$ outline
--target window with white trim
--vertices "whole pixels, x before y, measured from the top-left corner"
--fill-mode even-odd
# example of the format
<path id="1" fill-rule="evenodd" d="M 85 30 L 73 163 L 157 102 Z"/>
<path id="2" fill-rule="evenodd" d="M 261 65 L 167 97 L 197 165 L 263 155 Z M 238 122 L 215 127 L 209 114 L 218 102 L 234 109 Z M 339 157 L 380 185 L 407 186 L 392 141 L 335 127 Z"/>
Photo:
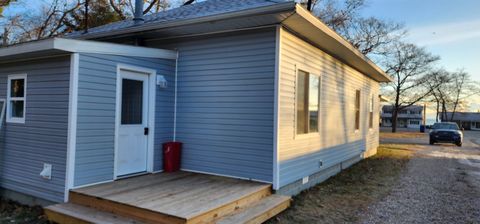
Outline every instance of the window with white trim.
<path id="1" fill-rule="evenodd" d="M 298 70 L 297 78 L 296 93 L 296 120 L 297 124 L 296 125 L 296 134 L 304 134 L 318 132 L 319 130 L 319 107 L 320 85 L 320 77 L 315 75 L 310 74 L 304 71 Z"/>
<path id="2" fill-rule="evenodd" d="M 25 123 L 25 116 L 26 96 L 26 92 L 27 74 L 21 74 L 19 75 L 8 75 L 7 92 L 7 114 L 6 121 L 12 123 Z"/>
<path id="3" fill-rule="evenodd" d="M 359 130 L 360 128 L 360 114 L 361 94 L 360 90 L 356 90 L 355 93 L 355 111 L 354 109 L 355 117 L 355 130 Z"/>
<path id="4" fill-rule="evenodd" d="M 374 101 L 374 97 L 372 94 L 371 98 L 369 110 L 369 128 L 372 129 L 373 127 L 373 117 Z"/>

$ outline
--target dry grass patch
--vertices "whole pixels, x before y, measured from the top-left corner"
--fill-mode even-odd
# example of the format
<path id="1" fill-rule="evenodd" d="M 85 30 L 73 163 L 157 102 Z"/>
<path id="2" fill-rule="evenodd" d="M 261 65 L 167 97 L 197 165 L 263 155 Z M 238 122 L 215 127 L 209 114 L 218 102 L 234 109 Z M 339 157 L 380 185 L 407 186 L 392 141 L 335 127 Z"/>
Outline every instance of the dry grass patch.
<path id="1" fill-rule="evenodd" d="M 45 224 L 49 223 L 45 216 L 43 212 L 43 208 L 39 206 L 33 206 L 22 205 L 13 201 L 0 198 L 0 223 L 17 223 L 40 224 Z"/>
<path id="2" fill-rule="evenodd" d="M 359 213 L 365 210 L 367 206 L 387 195 L 395 184 L 400 174 L 413 153 L 405 148 L 407 146 L 387 145 L 380 145 L 377 155 L 364 160 L 343 171 L 337 175 L 322 183 L 306 191 L 295 197 L 291 208 L 269 221 L 269 223 L 335 223 L 356 222 Z"/>
<path id="3" fill-rule="evenodd" d="M 428 133 L 412 132 L 398 132 L 394 133 L 388 132 L 380 132 L 380 138 L 421 138 L 429 136 L 426 134 Z"/>

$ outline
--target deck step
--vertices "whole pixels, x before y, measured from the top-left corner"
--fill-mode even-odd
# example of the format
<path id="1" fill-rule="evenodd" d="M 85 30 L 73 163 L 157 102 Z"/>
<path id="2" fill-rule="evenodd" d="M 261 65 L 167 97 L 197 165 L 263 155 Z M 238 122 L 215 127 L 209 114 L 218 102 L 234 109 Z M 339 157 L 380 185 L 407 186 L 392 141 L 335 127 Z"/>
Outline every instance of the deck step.
<path id="1" fill-rule="evenodd" d="M 92 208 L 80 205 L 68 203 L 63 204 L 58 204 L 46 207 L 45 212 L 49 220 L 58 223 L 87 223 L 110 224 L 138 224 L 142 222 L 131 219 L 119 216 L 112 213 L 102 211 Z"/>
<path id="2" fill-rule="evenodd" d="M 275 216 L 289 207 L 291 202 L 291 197 L 287 196 L 277 195 L 272 195 L 267 197 L 266 197 L 259 201 L 252 204 L 248 207 L 237 211 L 230 215 L 217 220 L 216 224 L 258 224 L 262 223 Z"/>

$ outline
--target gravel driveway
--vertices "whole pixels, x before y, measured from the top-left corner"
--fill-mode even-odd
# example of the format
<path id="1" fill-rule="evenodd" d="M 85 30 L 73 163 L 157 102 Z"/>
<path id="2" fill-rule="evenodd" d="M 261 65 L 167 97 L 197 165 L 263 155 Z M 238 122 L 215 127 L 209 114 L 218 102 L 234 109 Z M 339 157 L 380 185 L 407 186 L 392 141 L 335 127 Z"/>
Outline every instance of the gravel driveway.
<path id="1" fill-rule="evenodd" d="M 392 191 L 389 196 L 368 207 L 366 212 L 361 215 L 361 223 L 480 223 L 480 145 L 478 145 L 480 138 L 480 132 L 465 132 L 465 139 L 463 148 L 448 144 L 436 145 L 432 146 L 428 145 L 428 138 L 406 139 L 403 143 L 412 144 L 418 144 L 408 147 L 416 152 L 414 157 L 410 161 L 405 172 L 400 178 L 397 188 Z M 397 138 L 393 143 L 399 144 L 403 142 Z M 384 139 L 381 143 L 386 143 L 390 140 Z"/>

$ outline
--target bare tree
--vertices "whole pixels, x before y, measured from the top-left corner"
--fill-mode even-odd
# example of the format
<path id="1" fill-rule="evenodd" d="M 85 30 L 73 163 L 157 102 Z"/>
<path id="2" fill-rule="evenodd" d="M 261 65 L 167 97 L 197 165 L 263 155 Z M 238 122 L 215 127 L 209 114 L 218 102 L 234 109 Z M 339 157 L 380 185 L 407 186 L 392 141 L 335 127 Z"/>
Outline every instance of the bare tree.
<path id="1" fill-rule="evenodd" d="M 428 52 L 423 48 L 417 47 L 416 45 L 400 42 L 393 45 L 390 52 L 384 58 L 383 65 L 387 73 L 395 80 L 386 86 L 387 93 L 394 98 L 392 116 L 392 132 L 396 132 L 398 112 L 407 107 L 411 106 L 429 96 L 436 86 L 431 87 L 428 85 L 429 75 L 433 64 L 441 58 L 437 57 Z"/>
<path id="2" fill-rule="evenodd" d="M 360 12 L 365 6 L 365 0 L 312 0 L 311 2 L 312 11 L 318 18 L 348 41 L 365 55 L 369 56 L 382 55 L 389 49 L 389 45 L 403 38 L 406 34 L 403 24 L 386 21 L 373 17 L 366 18 L 361 16 Z M 308 5 L 308 1 L 304 0 L 300 2 Z"/>
<path id="3" fill-rule="evenodd" d="M 429 78 L 426 83 L 430 89 L 432 89 L 429 101 L 435 103 L 435 108 L 436 114 L 435 119 L 438 123 L 440 119 L 442 120 L 446 119 L 444 117 L 445 113 L 444 112 L 446 102 L 448 97 L 446 89 L 448 84 L 452 79 L 452 75 L 444 69 L 439 69 L 431 72 L 428 76 Z"/>

